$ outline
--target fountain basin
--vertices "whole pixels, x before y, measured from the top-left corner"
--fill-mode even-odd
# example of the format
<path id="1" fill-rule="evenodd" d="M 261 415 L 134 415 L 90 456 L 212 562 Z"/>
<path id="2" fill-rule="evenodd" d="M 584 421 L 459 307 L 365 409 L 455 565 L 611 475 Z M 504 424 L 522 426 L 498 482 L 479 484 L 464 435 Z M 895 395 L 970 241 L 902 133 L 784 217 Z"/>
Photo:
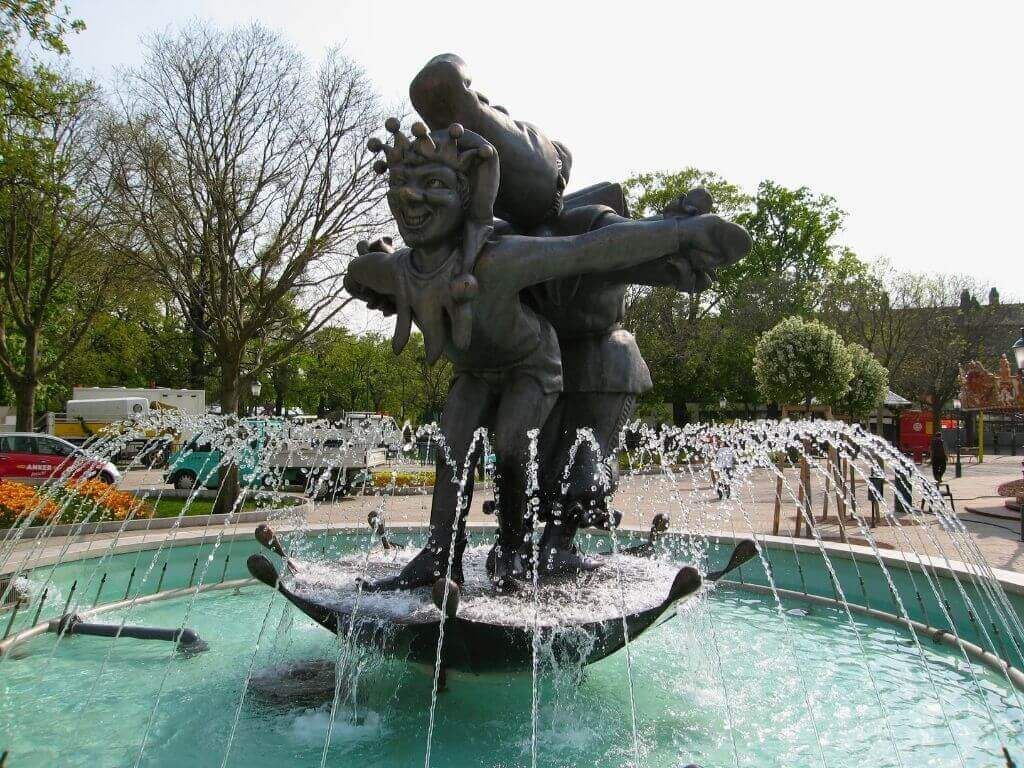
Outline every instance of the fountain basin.
<path id="1" fill-rule="evenodd" d="M 781 605 L 755 590 L 761 567 L 752 562 L 742 567 L 742 581 L 703 592 L 680 619 L 655 627 L 622 651 L 585 668 L 555 666 L 545 644 L 539 660 L 538 765 L 628 766 L 632 758 L 628 677 L 632 675 L 638 734 L 648 766 L 671 768 L 692 762 L 709 766 L 738 765 L 819 766 L 823 753 L 829 766 L 896 765 L 897 750 L 906 765 L 958 763 L 958 748 L 970 768 L 995 765 L 1001 743 L 1020 749 L 1020 711 L 1013 688 L 998 671 L 976 666 L 986 701 L 980 701 L 960 652 L 924 637 L 919 651 L 905 627 L 855 613 L 852 623 L 842 609 L 813 600 L 783 598 Z M 102 621 L 193 627 L 211 646 L 206 653 L 185 659 L 163 644 L 101 638 L 40 636 L 17 646 L 0 663 L 5 705 L 0 711 L 0 739 L 21 766 L 133 764 L 141 751 L 146 766 L 206 765 L 269 766 L 319 766 L 331 716 L 332 679 L 320 680 L 321 699 L 265 696 L 281 669 L 311 668 L 322 678 L 347 647 L 263 586 L 236 580 L 257 544 L 247 538 L 212 545 L 165 548 L 151 573 L 170 561 L 164 584 L 178 590 L 166 599 L 101 611 Z M 432 677 L 427 666 L 359 653 L 358 685 L 342 687 L 327 762 L 388 767 L 422 762 Z M 438 766 L 529 765 L 532 675 L 451 673 L 438 705 L 433 754 Z M 776 580 L 799 595 L 800 574 L 812 590 L 831 592 L 823 562 L 798 549 L 800 571 L 788 548 L 768 548 Z M 289 544 L 327 553 L 356 550 L 368 536 L 338 532 Z M 105 564 L 112 596 L 124 591 L 131 564 L 157 550 L 113 554 Z M 200 594 L 184 588 L 197 559 L 215 583 L 225 571 L 225 587 Z M 868 562 L 859 562 L 869 602 L 880 607 L 890 598 Z M 59 566 L 52 581 L 64 584 L 76 573 L 98 570 L 89 560 Z M 832 555 L 841 582 L 853 564 Z M 74 728 L 54 729 L 56 719 L 77 724 Z M 925 662 L 941 698 L 921 670 Z M 889 706 L 879 708 L 872 685 Z"/>

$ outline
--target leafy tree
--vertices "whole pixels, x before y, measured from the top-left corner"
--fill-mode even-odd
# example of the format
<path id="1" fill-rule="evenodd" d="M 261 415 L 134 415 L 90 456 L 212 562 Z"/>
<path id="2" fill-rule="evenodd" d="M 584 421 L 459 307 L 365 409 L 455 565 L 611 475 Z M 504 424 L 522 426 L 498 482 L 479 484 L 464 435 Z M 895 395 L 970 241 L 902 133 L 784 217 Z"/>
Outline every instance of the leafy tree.
<path id="1" fill-rule="evenodd" d="M 758 187 L 752 210 L 737 217 L 737 221 L 747 228 L 753 239 L 753 248 L 746 258 L 719 273 L 719 290 L 722 294 L 722 313 L 732 313 L 752 335 L 760 334 L 788 316 L 812 317 L 821 308 L 825 294 L 823 287 L 834 279 L 844 279 L 844 271 L 851 268 L 854 256 L 833 241 L 843 222 L 844 214 L 832 196 L 814 194 L 806 187 L 790 189 L 771 181 L 764 181 Z"/>
<path id="2" fill-rule="evenodd" d="M 61 410 L 74 385 L 147 387 L 152 384 L 171 387 L 184 387 L 190 383 L 187 357 L 180 353 L 189 344 L 184 320 L 176 312 L 171 301 L 153 286 L 137 282 L 115 294 L 111 300 L 112 306 L 98 315 L 86 338 L 67 362 L 62 376 L 41 388 L 41 397 L 49 410 Z"/>
<path id="3" fill-rule="evenodd" d="M 301 343 L 332 320 L 345 304 L 338 299 L 347 255 L 354 252 L 355 241 L 376 227 L 384 185 L 374 172 L 366 141 L 381 124 L 381 106 L 362 71 L 336 51 L 328 53 L 317 72 L 312 73 L 297 50 L 275 33 L 255 25 L 225 32 L 197 23 L 174 34 L 155 35 L 148 43 L 144 65 L 126 75 L 121 123 L 112 126 L 110 164 L 118 186 L 117 213 L 131 237 L 112 244 L 143 265 L 161 286 L 175 297 L 182 314 L 210 349 L 219 371 L 221 407 L 225 413 L 236 413 L 239 397 L 260 374 L 290 356 Z"/>
<path id="4" fill-rule="evenodd" d="M 84 30 L 85 26 L 81 20 L 70 18 L 66 7 L 58 5 L 57 0 L 0 0 L 0 97 L 4 101 L 0 119 L 42 118 L 52 110 L 51 82 L 54 76 L 47 68 L 40 66 L 30 67 L 18 52 L 18 43 L 23 36 L 44 50 L 60 54 L 67 54 L 66 35 Z M 5 146 L 3 157 L 8 157 Z"/>
<path id="5" fill-rule="evenodd" d="M 705 186 L 715 199 L 718 212 L 746 226 L 754 237 L 753 251 L 740 263 L 719 271 L 715 284 L 699 295 L 680 295 L 669 289 L 640 289 L 630 292 L 625 324 L 635 334 L 652 373 L 655 387 L 648 399 L 672 402 L 673 418 L 679 424 L 685 417 L 685 403 L 715 404 L 723 396 L 736 403 L 754 403 L 759 396 L 749 374 L 756 338 L 789 315 L 811 317 L 824 306 L 829 286 L 850 283 L 863 266 L 855 255 L 833 242 L 844 215 L 831 197 L 815 194 L 804 188 L 792 190 L 769 181 L 763 182 L 752 197 L 715 174 L 690 168 L 676 174 L 641 174 L 624 182 L 632 209 L 638 215 L 654 215 L 670 201 L 694 186 Z"/>
<path id="6" fill-rule="evenodd" d="M 818 321 L 791 317 L 784 320 L 763 335 L 757 342 L 754 358 L 753 369 L 759 391 L 766 400 L 782 404 L 802 403 L 809 411 L 814 399 L 824 403 L 835 403 L 842 398 L 854 374 L 849 352 L 838 334 Z"/>
<path id="7" fill-rule="evenodd" d="M 853 374 L 846 391 L 835 403 L 841 413 L 846 414 L 851 422 L 858 418 L 863 418 L 883 404 L 888 390 L 889 372 L 868 349 L 856 343 L 849 343 L 847 347 Z"/>
<path id="8" fill-rule="evenodd" d="M 218 368 L 220 405 L 224 414 L 238 413 L 240 396 L 269 369 L 291 356 L 307 339 L 334 319 L 347 302 L 339 299 L 347 258 L 360 238 L 380 227 L 384 182 L 374 171 L 366 140 L 382 125 L 381 103 L 362 70 L 335 50 L 328 53 L 314 73 L 296 47 L 258 24 L 224 32 L 198 22 L 174 34 L 157 35 L 149 40 L 143 65 L 126 75 L 121 120 L 111 127 L 108 158 L 117 188 L 116 212 L 127 235 L 109 243 L 142 266 L 178 303 L 181 313 L 212 354 Z M 237 467 L 224 473 L 217 512 L 232 508 L 239 491 Z"/>
<path id="9" fill-rule="evenodd" d="M 12 116 L 0 122 L 0 146 L 6 149 L 0 168 L 0 368 L 16 394 L 17 429 L 27 430 L 33 427 L 36 393 L 41 382 L 58 372 L 80 345 L 127 271 L 102 247 L 108 236 L 106 175 L 99 161 L 97 126 L 101 109 L 100 96 L 95 86 L 42 72 L 36 76 L 36 113 Z"/>
<path id="10" fill-rule="evenodd" d="M 716 212 L 727 218 L 733 218 L 747 210 L 752 198 L 738 187 L 712 172 L 689 167 L 681 171 L 672 173 L 663 172 L 643 173 L 631 177 L 622 184 L 632 215 L 638 217 L 658 215 L 671 203 L 694 188 L 701 187 L 707 189 L 713 198 Z"/>

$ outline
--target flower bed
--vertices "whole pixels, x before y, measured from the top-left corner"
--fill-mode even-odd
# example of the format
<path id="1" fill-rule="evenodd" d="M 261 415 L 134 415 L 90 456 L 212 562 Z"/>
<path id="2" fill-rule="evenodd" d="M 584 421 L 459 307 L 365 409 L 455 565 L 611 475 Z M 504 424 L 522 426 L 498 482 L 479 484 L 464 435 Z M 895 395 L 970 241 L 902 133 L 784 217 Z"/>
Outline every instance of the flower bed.
<path id="1" fill-rule="evenodd" d="M 19 524 L 27 517 L 32 516 L 32 525 L 75 523 L 85 519 L 94 522 L 125 520 L 130 515 L 137 518 L 153 517 L 154 511 L 152 506 L 131 493 L 117 490 L 112 486 L 95 479 L 70 481 L 62 486 L 35 487 L 8 481 L 0 481 L 0 529 L 11 528 Z"/>
<path id="2" fill-rule="evenodd" d="M 435 482 L 435 471 L 430 470 L 415 472 L 376 472 L 373 476 L 373 486 L 377 489 L 384 489 L 393 485 L 400 488 L 411 487 L 432 487 Z"/>

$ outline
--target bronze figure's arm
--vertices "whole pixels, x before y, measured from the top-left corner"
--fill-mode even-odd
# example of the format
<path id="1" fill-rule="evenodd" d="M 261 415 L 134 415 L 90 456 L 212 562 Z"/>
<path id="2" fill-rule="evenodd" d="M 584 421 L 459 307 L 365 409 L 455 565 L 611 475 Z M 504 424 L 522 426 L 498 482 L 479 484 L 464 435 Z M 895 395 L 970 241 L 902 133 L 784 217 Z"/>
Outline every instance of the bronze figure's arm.
<path id="1" fill-rule="evenodd" d="M 500 270 L 503 283 L 516 290 L 549 280 L 583 274 L 608 272 L 630 268 L 670 254 L 684 252 L 695 270 L 710 271 L 722 265 L 734 263 L 747 253 L 751 245 L 750 237 L 743 228 L 711 214 L 687 218 L 669 217 L 661 220 L 639 221 L 622 221 L 584 234 L 566 237 L 538 238 L 511 236 L 500 239 L 491 261 Z"/>

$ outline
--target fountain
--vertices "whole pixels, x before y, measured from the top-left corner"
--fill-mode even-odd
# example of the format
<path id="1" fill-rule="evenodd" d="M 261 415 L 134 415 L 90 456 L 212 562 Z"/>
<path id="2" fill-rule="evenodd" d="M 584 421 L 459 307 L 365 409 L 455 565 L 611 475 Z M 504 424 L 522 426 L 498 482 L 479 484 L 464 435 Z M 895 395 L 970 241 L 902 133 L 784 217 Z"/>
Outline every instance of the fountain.
<path id="1" fill-rule="evenodd" d="M 333 492 L 329 447 L 377 439 L 326 421 L 289 423 L 153 412 L 95 436 L 0 537 L 0 746 L 13 766 L 336 765 L 564 766 L 822 766 L 1013 765 L 1024 749 L 1024 578 L 992 569 L 933 483 L 883 439 L 841 422 L 749 422 L 653 428 L 631 420 L 635 398 L 651 384 L 635 343 L 619 324 L 624 289 L 634 282 L 697 291 L 750 247 L 744 231 L 712 215 L 709 195 L 696 189 L 651 221 L 631 221 L 615 184 L 566 193 L 572 155 L 533 125 L 515 121 L 473 89 L 463 61 L 450 55 L 434 58 L 414 80 L 410 96 L 422 119 L 409 138 L 390 120 L 393 145 L 373 142 L 390 177 L 389 201 L 409 251 L 382 240 L 361 246 L 348 280 L 352 294 L 397 317 L 394 346 L 401 350 L 415 319 L 432 360 L 447 354 L 457 373 L 441 424 L 419 429 L 439 446 L 434 488 L 418 497 L 354 486 L 345 500 Z M 226 518 L 188 514 L 202 489 L 190 489 L 173 519 L 150 516 L 166 487 L 138 497 L 122 517 L 107 521 L 104 493 L 87 496 L 73 480 L 94 456 L 113 457 L 130 441 L 156 442 L 171 433 L 219 448 L 218 473 L 245 459 L 253 477 Z M 492 448 L 499 458 L 491 498 L 474 503 L 475 467 Z M 279 456 L 313 456 L 301 488 L 287 488 Z M 723 446 L 736 457 L 725 494 L 713 460 Z M 284 504 L 297 492 L 309 499 L 303 507 Z M 429 514 L 429 525 L 396 522 Z"/>

